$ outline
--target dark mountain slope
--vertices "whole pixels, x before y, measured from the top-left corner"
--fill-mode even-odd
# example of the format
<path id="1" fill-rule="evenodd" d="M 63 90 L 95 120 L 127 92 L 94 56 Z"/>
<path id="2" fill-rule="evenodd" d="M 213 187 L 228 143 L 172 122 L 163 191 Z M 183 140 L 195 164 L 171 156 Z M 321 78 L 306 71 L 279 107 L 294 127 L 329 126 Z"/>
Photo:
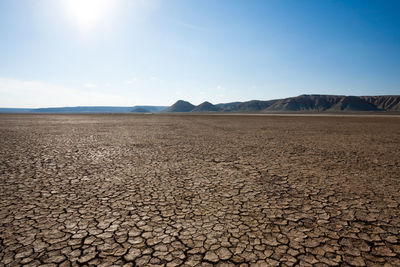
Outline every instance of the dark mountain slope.
<path id="1" fill-rule="evenodd" d="M 338 96 L 322 95 L 324 96 L 318 95 L 301 95 L 301 96 L 283 99 L 277 100 L 264 111 L 323 111 L 327 109 L 334 104 L 338 102 Z"/>
<path id="2" fill-rule="evenodd" d="M 230 107 L 229 111 L 242 112 L 254 112 L 261 111 L 266 109 L 274 103 L 275 103 L 276 100 L 263 101 L 259 100 L 252 100 L 250 101 L 242 102 L 234 106 Z M 228 110 L 223 110 L 226 111 Z"/>
<path id="3" fill-rule="evenodd" d="M 216 104 L 215 106 L 221 110 L 219 111 L 226 111 L 224 112 L 231 111 L 232 111 L 233 108 L 239 104 L 243 102 L 231 102 L 229 103 L 224 103 Z"/>
<path id="4" fill-rule="evenodd" d="M 167 112 L 189 112 L 191 111 L 196 107 L 190 103 L 186 101 L 180 100 L 179 100 L 171 106 L 162 111 Z"/>
<path id="5" fill-rule="evenodd" d="M 345 96 L 347 97 L 340 98 L 338 102 L 330 107 L 330 108 L 326 110 L 330 111 L 376 111 L 380 110 L 377 107 L 370 103 L 359 97 L 351 96 Z"/>
<path id="6" fill-rule="evenodd" d="M 361 98 L 368 102 L 372 104 L 379 109 L 383 110 L 400 111 L 400 96 L 363 96 L 359 98 Z"/>
<path id="7" fill-rule="evenodd" d="M 191 112 L 214 112 L 219 111 L 219 108 L 209 102 L 206 101 L 202 103 L 194 108 Z"/>

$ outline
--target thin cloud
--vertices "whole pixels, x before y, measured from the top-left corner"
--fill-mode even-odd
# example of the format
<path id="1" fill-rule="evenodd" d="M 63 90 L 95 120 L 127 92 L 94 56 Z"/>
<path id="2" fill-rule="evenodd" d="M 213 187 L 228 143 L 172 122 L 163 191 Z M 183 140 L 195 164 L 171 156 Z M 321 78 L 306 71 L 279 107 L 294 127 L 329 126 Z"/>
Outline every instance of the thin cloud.
<path id="1" fill-rule="evenodd" d="M 173 22 L 178 25 L 184 28 L 191 30 L 202 32 L 208 32 L 212 31 L 208 28 L 198 25 L 197 25 L 174 19 Z"/>
<path id="2" fill-rule="evenodd" d="M 224 86 L 220 85 L 218 85 L 217 88 L 218 91 L 225 91 L 226 89 Z"/>
<path id="3" fill-rule="evenodd" d="M 184 27 L 188 29 L 194 30 L 196 31 L 207 32 L 210 30 L 204 27 L 198 26 L 193 24 L 181 22 L 179 24 Z"/>
<path id="4" fill-rule="evenodd" d="M 93 88 L 97 87 L 97 85 L 93 83 L 84 83 L 83 86 L 87 88 Z"/>
<path id="5" fill-rule="evenodd" d="M 2 96 L 0 99 L 0 107 L 23 107 L 28 108 L 58 106 L 73 106 L 116 105 L 129 106 L 135 103 L 130 103 L 129 98 L 111 93 L 95 91 L 89 89 L 85 90 L 78 86 L 77 88 L 58 85 L 40 81 L 29 81 L 6 78 L 0 78 L 0 95 Z"/>
<path id="6" fill-rule="evenodd" d="M 130 85 L 138 81 L 139 80 L 135 77 L 136 78 L 133 78 L 129 80 L 128 79 L 125 83 L 129 85 Z"/>

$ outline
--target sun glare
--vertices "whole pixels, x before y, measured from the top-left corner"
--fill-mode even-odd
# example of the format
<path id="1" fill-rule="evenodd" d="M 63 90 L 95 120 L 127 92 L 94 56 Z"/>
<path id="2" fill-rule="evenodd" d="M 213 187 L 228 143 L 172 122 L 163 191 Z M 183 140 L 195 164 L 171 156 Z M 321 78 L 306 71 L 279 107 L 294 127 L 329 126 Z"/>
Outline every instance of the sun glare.
<path id="1" fill-rule="evenodd" d="M 110 18 L 117 2 L 119 2 L 115 0 L 63 0 L 63 7 L 66 12 L 69 19 L 73 23 L 82 31 L 90 31 L 101 23 L 103 23 Z"/>

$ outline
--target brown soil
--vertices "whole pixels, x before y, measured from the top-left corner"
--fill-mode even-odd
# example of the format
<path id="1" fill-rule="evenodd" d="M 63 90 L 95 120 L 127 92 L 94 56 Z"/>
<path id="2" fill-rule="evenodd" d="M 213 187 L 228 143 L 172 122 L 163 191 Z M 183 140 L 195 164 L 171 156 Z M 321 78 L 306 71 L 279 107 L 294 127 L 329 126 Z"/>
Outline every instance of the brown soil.
<path id="1" fill-rule="evenodd" d="M 163 115 L 4 115 L 0 117 L 0 266 L 37 265 L 45 264 L 67 266 L 92 265 L 185 266 L 231 265 L 290 266 L 296 265 L 307 266 L 400 266 L 400 117 L 281 116 Z"/>

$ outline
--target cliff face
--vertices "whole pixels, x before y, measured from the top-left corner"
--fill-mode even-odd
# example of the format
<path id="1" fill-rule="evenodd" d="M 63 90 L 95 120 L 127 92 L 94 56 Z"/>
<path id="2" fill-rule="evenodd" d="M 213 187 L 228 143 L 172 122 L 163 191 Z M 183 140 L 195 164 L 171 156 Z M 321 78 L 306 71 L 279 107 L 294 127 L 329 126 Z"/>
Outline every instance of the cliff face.
<path id="1" fill-rule="evenodd" d="M 269 107 L 264 110 L 269 111 L 275 110 L 276 111 L 330 111 L 334 112 L 341 111 L 400 111 L 400 96 L 346 96 L 324 95 L 301 95 L 301 96 L 283 99 L 279 100 Z"/>
<path id="2" fill-rule="evenodd" d="M 400 111 L 400 96 L 363 96 L 359 98 L 361 98 L 377 107 L 377 108 L 381 110 Z"/>
<path id="3" fill-rule="evenodd" d="M 350 96 L 319 95 L 301 95 L 301 96 L 289 98 L 278 100 L 273 104 L 266 108 L 264 111 L 314 111 L 318 112 L 327 111 L 335 112 L 342 111 L 369 111 L 388 110 L 380 108 L 372 102 L 367 100 L 362 97 Z"/>

